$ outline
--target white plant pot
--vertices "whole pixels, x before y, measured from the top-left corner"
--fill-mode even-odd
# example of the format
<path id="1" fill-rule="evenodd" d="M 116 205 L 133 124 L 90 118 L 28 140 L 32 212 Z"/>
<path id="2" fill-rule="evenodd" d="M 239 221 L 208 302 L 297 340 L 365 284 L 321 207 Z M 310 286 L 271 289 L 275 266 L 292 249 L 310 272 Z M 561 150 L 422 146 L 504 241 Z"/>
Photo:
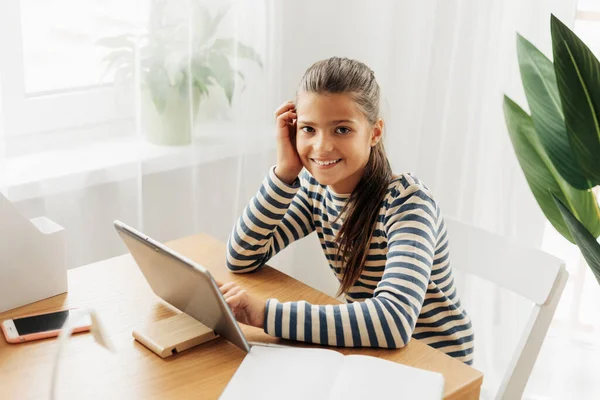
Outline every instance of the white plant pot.
<path id="1" fill-rule="evenodd" d="M 196 95 L 192 110 L 190 110 L 189 99 L 187 96 L 181 96 L 175 87 L 167 93 L 165 109 L 161 112 L 157 110 L 152 98 L 150 90 L 145 87 L 142 90 L 142 99 L 141 114 L 142 126 L 148 141 L 155 144 L 171 146 L 186 145 L 191 143 L 192 131 L 191 120 L 196 118 L 199 102 Z"/>

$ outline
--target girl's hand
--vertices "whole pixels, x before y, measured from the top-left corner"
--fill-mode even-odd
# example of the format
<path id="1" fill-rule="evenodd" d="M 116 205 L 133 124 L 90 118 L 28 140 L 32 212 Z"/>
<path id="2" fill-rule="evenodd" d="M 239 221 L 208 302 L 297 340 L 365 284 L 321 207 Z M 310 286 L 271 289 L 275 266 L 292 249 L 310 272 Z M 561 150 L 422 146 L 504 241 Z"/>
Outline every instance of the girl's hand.
<path id="1" fill-rule="evenodd" d="M 249 294 L 235 283 L 230 282 L 224 284 L 219 287 L 227 303 L 232 310 L 237 320 L 241 323 L 255 327 L 262 328 L 264 324 L 265 315 L 266 301 Z"/>
<path id="2" fill-rule="evenodd" d="M 280 106 L 275 112 L 276 119 L 277 133 L 276 137 L 277 143 L 277 165 L 275 171 L 277 177 L 288 184 L 292 184 L 299 174 L 303 166 L 296 148 L 296 123 L 297 115 L 295 111 L 295 106 L 293 102 L 289 101 Z"/>

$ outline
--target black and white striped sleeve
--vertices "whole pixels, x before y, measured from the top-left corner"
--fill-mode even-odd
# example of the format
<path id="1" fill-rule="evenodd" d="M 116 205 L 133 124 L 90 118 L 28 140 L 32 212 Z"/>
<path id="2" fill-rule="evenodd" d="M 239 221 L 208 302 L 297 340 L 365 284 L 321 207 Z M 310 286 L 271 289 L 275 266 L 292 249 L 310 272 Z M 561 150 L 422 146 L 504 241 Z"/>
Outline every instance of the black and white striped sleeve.
<path id="1" fill-rule="evenodd" d="M 252 198 L 235 225 L 227 243 L 227 266 L 231 271 L 241 273 L 254 271 L 262 266 L 272 257 L 291 243 L 308 235 L 315 229 L 312 214 L 311 200 L 305 186 L 301 183 L 306 182 L 303 175 L 291 185 L 286 184 L 275 175 L 273 166 L 263 182 L 256 195 Z"/>

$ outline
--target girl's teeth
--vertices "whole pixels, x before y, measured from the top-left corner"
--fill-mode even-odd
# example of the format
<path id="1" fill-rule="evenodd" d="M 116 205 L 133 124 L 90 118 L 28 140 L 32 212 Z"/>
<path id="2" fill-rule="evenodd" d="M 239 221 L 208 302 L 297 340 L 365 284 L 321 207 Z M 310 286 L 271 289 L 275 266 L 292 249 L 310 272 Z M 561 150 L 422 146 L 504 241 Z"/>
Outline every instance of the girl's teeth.
<path id="1" fill-rule="evenodd" d="M 325 166 L 336 163 L 340 160 L 339 159 L 337 160 L 330 161 L 326 162 L 322 162 L 317 160 L 313 160 L 319 165 Z"/>

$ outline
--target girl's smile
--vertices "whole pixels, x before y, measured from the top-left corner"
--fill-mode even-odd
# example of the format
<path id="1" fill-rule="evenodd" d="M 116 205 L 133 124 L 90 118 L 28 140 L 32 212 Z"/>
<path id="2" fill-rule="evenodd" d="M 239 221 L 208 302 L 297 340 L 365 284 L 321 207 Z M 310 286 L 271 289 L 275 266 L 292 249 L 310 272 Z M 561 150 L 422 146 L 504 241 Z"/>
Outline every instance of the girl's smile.
<path id="1" fill-rule="evenodd" d="M 341 158 L 337 159 L 327 159 L 311 158 L 310 160 L 316 164 L 318 168 L 323 169 L 327 169 L 332 168 L 342 161 L 342 159 Z"/>

